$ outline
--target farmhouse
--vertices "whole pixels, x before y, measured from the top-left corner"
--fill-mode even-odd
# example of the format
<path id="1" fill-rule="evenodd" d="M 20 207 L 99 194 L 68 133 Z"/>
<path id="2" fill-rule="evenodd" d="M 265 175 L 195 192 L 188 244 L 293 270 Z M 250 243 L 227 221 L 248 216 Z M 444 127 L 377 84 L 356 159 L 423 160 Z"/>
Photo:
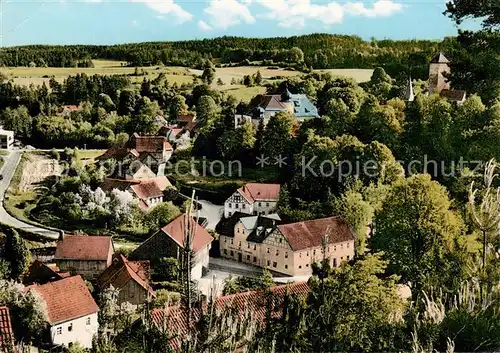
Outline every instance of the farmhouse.
<path id="1" fill-rule="evenodd" d="M 227 219 L 235 212 L 240 212 L 252 215 L 269 214 L 276 212 L 277 203 L 279 199 L 280 185 L 276 184 L 248 183 L 240 188 L 230 197 L 224 202 L 224 215 Z"/>
<path id="2" fill-rule="evenodd" d="M 217 298 L 213 304 L 214 313 L 223 318 L 225 314 L 230 315 L 236 314 L 241 317 L 249 314 L 256 323 L 264 324 L 267 316 L 267 312 L 271 310 L 271 317 L 276 318 L 282 314 L 284 300 L 287 295 L 298 296 L 305 298 L 309 292 L 309 287 L 307 282 L 299 282 L 276 286 L 269 289 L 273 296 L 271 301 L 264 291 L 251 291 L 224 296 Z M 176 305 L 165 308 L 157 309 L 153 309 L 152 316 L 153 321 L 159 329 L 175 337 L 186 337 L 189 328 L 185 313 L 186 308 L 181 305 Z M 200 307 L 193 308 L 193 319 L 190 325 L 194 325 L 201 315 Z M 179 349 L 179 340 L 175 338 L 171 342 L 172 348 Z M 207 302 L 202 302 L 205 314 L 210 309 Z"/>
<path id="3" fill-rule="evenodd" d="M 15 352 L 15 343 L 13 331 L 11 321 L 9 310 L 7 306 L 1 306 L 0 309 L 0 351 L 5 352 Z"/>
<path id="4" fill-rule="evenodd" d="M 115 168 L 115 176 L 120 178 L 129 179 L 143 179 L 150 178 L 157 175 L 160 170 L 160 166 L 165 164 L 170 158 L 174 150 L 165 136 L 144 136 L 134 133 L 131 138 L 124 147 L 113 147 L 109 149 L 102 155 L 96 159 L 103 161 L 113 159 L 119 162 L 119 168 Z"/>
<path id="5" fill-rule="evenodd" d="M 68 235 L 62 235 L 62 239 L 58 241 L 54 259 L 57 265 L 62 272 L 68 272 L 81 275 L 87 279 L 96 279 L 107 267 L 111 265 L 114 248 L 111 237 L 107 236 Z"/>
<path id="6" fill-rule="evenodd" d="M 292 114 L 300 121 L 302 121 L 306 119 L 319 117 L 318 110 L 305 94 L 293 94 L 287 89 L 280 95 L 264 95 L 260 104 L 257 109 L 254 119 L 258 124 L 258 121 L 263 119 L 265 123 L 278 112 L 288 112 Z"/>
<path id="7" fill-rule="evenodd" d="M 62 345 L 68 347 L 74 343 L 79 342 L 84 348 L 91 348 L 93 339 L 98 331 L 98 313 L 99 309 L 96 303 L 92 297 L 84 280 L 79 276 L 75 276 L 42 285 L 33 285 L 26 289 L 38 292 L 47 305 L 48 321 L 50 326 L 49 331 L 50 334 L 49 339 L 52 344 L 58 346 Z"/>
<path id="8" fill-rule="evenodd" d="M 198 279 L 202 277 L 203 268 L 208 268 L 209 260 L 209 252 L 213 238 L 207 231 L 207 230 L 197 223 L 195 219 L 184 214 L 182 214 L 154 234 L 135 249 L 128 257 L 132 260 L 151 260 L 153 267 L 155 262 L 162 258 L 167 257 L 174 258 L 180 260 L 186 245 L 186 233 L 191 234 L 191 248 L 194 256 L 191 274 L 193 279 Z"/>
<path id="9" fill-rule="evenodd" d="M 118 301 L 120 303 L 128 302 L 134 305 L 139 305 L 143 304 L 151 297 L 155 297 L 155 293 L 149 285 L 150 269 L 149 261 L 129 261 L 121 254 L 114 258 L 112 264 L 99 277 L 97 281 L 98 287 L 102 290 L 111 286 L 119 290 Z"/>
<path id="10" fill-rule="evenodd" d="M 164 201 L 164 196 L 163 192 L 168 188 L 173 187 L 169 180 L 164 176 L 157 176 L 147 179 L 127 180 L 108 178 L 104 179 L 100 186 L 102 190 L 108 193 L 115 189 L 123 191 L 129 191 L 133 196 L 139 200 L 139 205 L 143 210 L 147 210 Z"/>
<path id="11" fill-rule="evenodd" d="M 266 217 L 242 217 L 235 224 L 233 234 L 221 234 L 220 239 L 221 256 L 250 264 L 288 275 L 293 276 L 307 276 L 312 274 L 311 264 L 326 259 L 334 266 L 338 266 L 341 262 L 351 260 L 354 256 L 354 243 L 355 237 L 345 220 L 339 217 L 332 217 L 282 225 L 279 219 Z M 323 241 L 326 245 L 323 250 Z"/>

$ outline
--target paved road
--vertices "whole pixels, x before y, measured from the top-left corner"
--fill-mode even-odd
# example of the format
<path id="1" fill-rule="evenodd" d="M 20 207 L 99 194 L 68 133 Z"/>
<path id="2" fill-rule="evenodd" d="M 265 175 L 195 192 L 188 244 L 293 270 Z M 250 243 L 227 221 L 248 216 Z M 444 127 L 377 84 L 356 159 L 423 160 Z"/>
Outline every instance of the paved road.
<path id="1" fill-rule="evenodd" d="M 207 219 L 208 223 L 206 228 L 210 230 L 215 230 L 216 225 L 217 225 L 221 218 L 223 213 L 224 206 L 216 205 L 208 201 L 204 200 L 197 200 L 202 205 L 202 209 L 200 211 L 200 217 L 203 217 Z"/>
<path id="2" fill-rule="evenodd" d="M 58 232 L 44 228 L 35 226 L 21 221 L 8 214 L 3 205 L 5 193 L 9 186 L 21 158 L 22 152 L 21 150 L 12 150 L 9 155 L 4 157 L 5 162 L 3 166 L 0 170 L 0 174 L 4 177 L 0 182 L 0 222 L 14 228 L 20 229 L 41 235 L 49 238 L 56 239 L 58 238 L 59 234 Z"/>

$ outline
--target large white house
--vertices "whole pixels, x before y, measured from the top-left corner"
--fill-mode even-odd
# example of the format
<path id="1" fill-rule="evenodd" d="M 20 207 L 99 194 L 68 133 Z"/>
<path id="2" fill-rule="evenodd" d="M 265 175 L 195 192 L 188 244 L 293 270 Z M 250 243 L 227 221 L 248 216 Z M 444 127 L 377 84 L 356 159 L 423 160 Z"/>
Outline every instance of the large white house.
<path id="1" fill-rule="evenodd" d="M 50 340 L 53 345 L 68 347 L 77 342 L 85 348 L 92 348 L 92 342 L 94 337 L 98 332 L 98 313 L 99 309 L 81 276 L 74 276 L 41 285 L 36 284 L 27 288 L 38 292 L 47 305 L 48 322 L 50 326 Z"/>
<path id="2" fill-rule="evenodd" d="M 279 199 L 280 185 L 278 184 L 249 183 L 236 190 L 225 202 L 224 207 L 224 214 L 225 218 L 228 218 L 236 212 L 246 213 L 252 215 L 266 215 L 275 213 Z"/>

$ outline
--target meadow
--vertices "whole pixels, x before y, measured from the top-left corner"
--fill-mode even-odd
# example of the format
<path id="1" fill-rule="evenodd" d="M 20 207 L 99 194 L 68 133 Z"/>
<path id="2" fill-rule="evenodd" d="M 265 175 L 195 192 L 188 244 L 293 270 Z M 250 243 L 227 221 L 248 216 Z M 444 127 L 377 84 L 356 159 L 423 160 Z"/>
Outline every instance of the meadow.
<path id="1" fill-rule="evenodd" d="M 171 84 L 175 83 L 179 85 L 193 82 L 194 77 L 201 75 L 202 71 L 183 67 L 174 67 L 156 66 L 139 68 L 145 75 L 135 76 L 136 67 L 127 67 L 125 62 L 105 60 L 93 60 L 94 68 L 63 68 L 41 67 L 10 67 L 0 70 L 17 85 L 40 85 L 44 82 L 48 85 L 49 80 L 53 78 L 61 83 L 68 76 L 83 73 L 90 75 L 98 74 L 103 75 L 129 75 L 132 82 L 138 85 L 145 77 L 152 80 L 161 73 L 165 74 L 167 79 Z M 259 66 L 242 66 L 240 67 L 225 67 L 216 69 L 216 77 L 213 87 L 221 91 L 234 96 L 237 100 L 248 101 L 256 95 L 265 93 L 265 87 L 246 87 L 240 84 L 245 75 L 254 75 L 259 71 L 265 80 L 271 80 L 299 75 L 303 74 L 297 71 Z M 352 77 L 358 82 L 364 82 L 369 80 L 373 71 L 369 69 L 331 69 L 329 70 L 318 70 L 318 72 L 329 72 L 334 75 Z M 220 77 L 223 85 L 215 84 Z M 234 80 L 238 84 L 231 84 Z"/>

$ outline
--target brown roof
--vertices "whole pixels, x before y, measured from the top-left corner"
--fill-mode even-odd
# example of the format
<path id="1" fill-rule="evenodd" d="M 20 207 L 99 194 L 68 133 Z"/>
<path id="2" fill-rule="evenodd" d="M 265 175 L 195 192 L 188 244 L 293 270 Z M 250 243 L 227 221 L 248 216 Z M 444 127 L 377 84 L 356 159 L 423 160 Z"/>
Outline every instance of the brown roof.
<path id="1" fill-rule="evenodd" d="M 137 158 L 139 155 L 138 151 L 132 148 L 118 147 L 111 147 L 103 154 L 97 157 L 98 160 L 104 160 L 108 159 L 113 158 L 120 161 L 124 159 L 130 155 Z"/>
<path id="2" fill-rule="evenodd" d="M 135 146 L 135 150 L 140 153 L 147 152 L 154 152 L 161 153 L 166 150 L 173 150 L 172 146 L 171 146 L 166 137 L 162 136 L 135 136 L 134 140 Z"/>
<path id="3" fill-rule="evenodd" d="M 290 224 L 278 225 L 278 229 L 288 242 L 294 251 L 302 250 L 321 246 L 323 237 L 328 233 L 328 244 L 333 244 L 341 242 L 351 241 L 355 239 L 354 235 L 346 221 L 340 217 L 328 217 L 330 218 L 325 218 L 294 223 Z"/>
<path id="4" fill-rule="evenodd" d="M 195 117 L 194 114 L 186 114 L 182 115 L 179 115 L 177 119 L 177 122 L 180 123 L 188 123 L 193 122 L 195 121 Z"/>
<path id="5" fill-rule="evenodd" d="M 214 302 L 215 308 L 220 312 L 226 310 L 236 310 L 239 314 L 243 315 L 248 311 L 252 318 L 260 323 L 265 320 L 268 310 L 271 309 L 274 317 L 278 316 L 281 311 L 281 305 L 284 298 L 287 293 L 291 295 L 307 295 L 309 288 L 307 282 L 298 282 L 273 287 L 269 290 L 274 296 L 272 303 L 273 308 L 269 308 L 264 291 L 252 291 L 219 297 Z M 165 308 L 154 309 L 152 315 L 153 320 L 158 327 L 164 328 L 169 332 L 173 334 L 177 334 L 181 337 L 185 336 L 188 330 L 186 311 L 184 307 L 180 305 L 176 305 Z M 194 319 L 192 325 L 194 326 L 196 321 L 200 316 L 200 312 L 199 308 L 194 308 Z M 178 340 L 173 340 L 173 345 L 178 346 Z M 205 309 L 208 305 L 204 303 Z"/>
<path id="6" fill-rule="evenodd" d="M 162 191 L 155 182 L 154 180 L 145 180 L 145 181 L 138 184 L 132 185 L 131 188 L 137 196 L 138 198 L 143 199 L 147 199 L 155 197 L 159 197 L 163 196 L 163 192 Z"/>
<path id="7" fill-rule="evenodd" d="M 113 252 L 113 244 L 110 236 L 94 236 L 72 235 L 65 235 L 62 240 L 58 241 L 54 259 L 83 260 L 88 260 L 107 261 L 110 250 Z"/>
<path id="8" fill-rule="evenodd" d="M 161 229 L 161 231 L 167 235 L 177 243 L 180 247 L 184 248 L 185 242 L 185 227 L 188 222 L 187 221 L 188 216 L 186 214 L 182 214 Z M 199 225 L 194 218 L 190 217 L 191 224 L 190 222 L 191 229 L 194 229 L 194 239 L 191 240 L 192 244 L 192 249 L 195 253 L 204 248 L 214 240 L 212 236 L 208 233 L 206 229 Z"/>
<path id="9" fill-rule="evenodd" d="M 23 282 L 26 284 L 30 284 L 37 283 L 41 284 L 62 279 L 64 277 L 58 273 L 58 269 L 57 266 L 51 267 L 37 260 L 35 260 L 30 266 L 25 276 L 24 275 Z"/>
<path id="10" fill-rule="evenodd" d="M 248 183 L 237 190 L 250 202 L 261 201 L 265 201 L 269 200 L 276 201 L 279 199 L 280 188 L 280 184 L 272 184 L 252 183 Z"/>
<path id="11" fill-rule="evenodd" d="M 99 186 L 102 190 L 106 192 L 110 192 L 114 189 L 119 189 L 117 190 L 125 191 L 129 189 L 131 185 L 138 184 L 140 183 L 140 180 L 129 180 L 110 178 L 105 178 L 100 184 Z"/>
<path id="12" fill-rule="evenodd" d="M 13 348 L 14 344 L 14 336 L 8 307 L 4 306 L 0 306 L 0 348 Z"/>
<path id="13" fill-rule="evenodd" d="M 466 97 L 466 91 L 458 90 L 443 89 L 440 93 L 440 96 L 449 100 L 454 101 L 459 101 L 457 102 L 463 101 Z"/>
<path id="14" fill-rule="evenodd" d="M 115 288 L 120 289 L 127 284 L 130 280 L 134 281 L 147 291 L 154 297 L 155 293 L 149 285 L 149 261 L 129 261 L 121 254 L 114 259 L 112 265 L 107 268 L 99 277 L 97 282 L 100 288 L 105 288 L 111 285 Z"/>
<path id="15" fill-rule="evenodd" d="M 287 109 L 286 105 L 281 101 L 281 95 L 264 95 L 263 98 L 261 105 L 264 109 L 269 110 L 283 110 Z"/>
<path id="16" fill-rule="evenodd" d="M 37 291 L 43 298 L 47 305 L 48 320 L 51 325 L 53 325 L 99 312 L 99 308 L 90 293 L 86 284 L 83 280 L 81 276 L 74 276 L 52 282 L 42 285 L 34 285 L 27 288 Z"/>

